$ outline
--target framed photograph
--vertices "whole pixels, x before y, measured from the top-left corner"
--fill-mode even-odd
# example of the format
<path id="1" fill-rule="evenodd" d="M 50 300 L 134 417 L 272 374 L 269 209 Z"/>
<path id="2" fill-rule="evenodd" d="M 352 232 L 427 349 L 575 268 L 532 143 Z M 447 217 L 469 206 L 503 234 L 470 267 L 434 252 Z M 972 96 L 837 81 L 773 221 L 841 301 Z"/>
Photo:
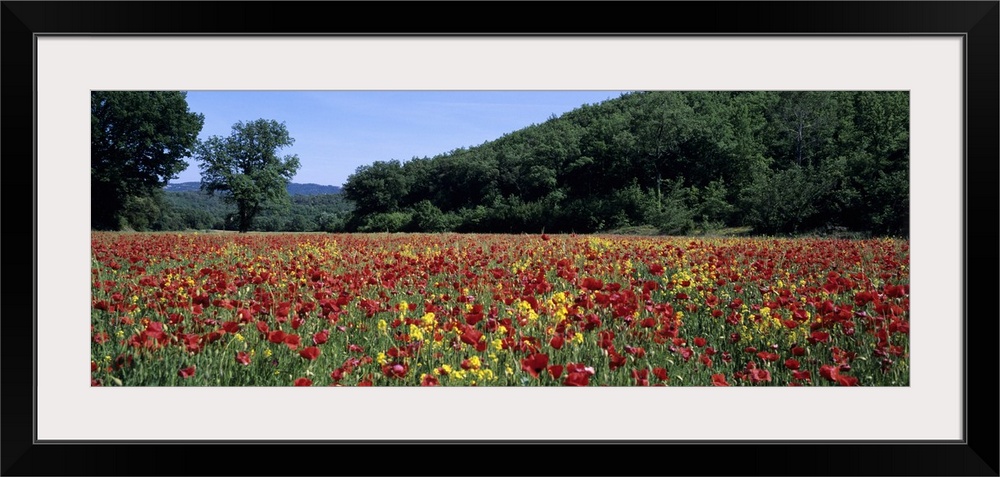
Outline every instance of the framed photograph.
<path id="1" fill-rule="evenodd" d="M 572 17 L 596 20 L 581 24 L 565 18 L 567 3 L 545 11 L 540 3 L 350 3 L 290 2 L 4 2 L 3 7 L 3 155 L 7 172 L 3 336 L 3 475 L 300 474 L 491 474 L 644 474 L 652 462 L 655 473 L 708 475 L 999 475 L 998 428 L 992 413 L 998 401 L 996 273 L 975 273 L 976 266 L 997 267 L 1000 160 L 997 143 L 1000 6 L 999 2 L 577 2 Z M 91 332 L 82 317 L 91 309 L 90 138 L 90 91 L 906 91 L 909 103 L 910 366 L 906 385 L 861 387 L 746 387 L 468 388 L 376 387 L 361 388 L 91 386 Z M 395 18 L 419 18 L 418 23 L 396 32 L 381 23 L 389 8 Z M 541 457 L 542 468 L 526 463 L 526 451 Z"/>

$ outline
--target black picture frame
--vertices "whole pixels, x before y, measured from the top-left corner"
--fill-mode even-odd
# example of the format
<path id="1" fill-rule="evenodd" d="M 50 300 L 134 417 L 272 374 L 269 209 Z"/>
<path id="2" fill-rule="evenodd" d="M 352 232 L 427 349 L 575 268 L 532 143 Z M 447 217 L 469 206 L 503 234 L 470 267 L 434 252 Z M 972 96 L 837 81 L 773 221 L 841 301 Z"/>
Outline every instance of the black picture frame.
<path id="1" fill-rule="evenodd" d="M 994 415 L 998 401 L 998 315 L 996 307 L 998 248 L 1000 154 L 997 142 L 1000 27 L 1000 1 L 842 2 L 577 2 L 541 6 L 539 2 L 450 2 L 436 3 L 332 2 L 37 2 L 3 1 L 0 16 L 2 32 L 2 106 L 3 210 L 2 244 L 5 256 L 2 279 L 2 439 L 2 475 L 187 475 L 464 474 L 643 475 L 998 475 L 998 424 Z M 964 40 L 965 120 L 963 267 L 964 289 L 964 438 L 959 441 L 881 442 L 877 441 L 823 442 L 490 441 L 270 442 L 37 442 L 34 426 L 36 378 L 33 362 L 39 337 L 33 332 L 39 283 L 56 277 L 26 277 L 35 267 L 26 250 L 37 251 L 36 209 L 26 207 L 26 177 L 36 178 L 34 43 L 38 35 L 122 35 L 153 35 L 535 35 L 778 35 L 847 35 L 960 35 Z M 391 18 L 420 19 L 397 27 Z M 37 183 L 31 183 L 32 205 L 37 202 Z M 330 3 L 343 15 L 329 15 Z"/>

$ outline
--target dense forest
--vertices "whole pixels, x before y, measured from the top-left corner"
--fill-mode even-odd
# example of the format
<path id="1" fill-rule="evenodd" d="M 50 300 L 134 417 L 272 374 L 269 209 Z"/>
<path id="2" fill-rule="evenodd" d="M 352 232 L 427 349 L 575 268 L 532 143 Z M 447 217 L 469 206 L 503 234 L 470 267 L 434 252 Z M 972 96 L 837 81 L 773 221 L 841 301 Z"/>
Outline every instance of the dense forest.
<path id="1" fill-rule="evenodd" d="M 225 203 L 220 196 L 211 196 L 204 192 L 196 190 L 161 191 L 151 196 L 130 200 L 126 205 L 123 215 L 132 230 L 174 231 L 185 230 L 237 230 L 233 208 Z M 352 207 L 340 194 L 315 194 L 301 193 L 290 196 L 287 203 L 270 204 L 255 218 L 253 231 L 266 231 L 333 232 L 343 230 Z"/>
<path id="2" fill-rule="evenodd" d="M 634 92 L 598 104 L 588 105 L 477 146 L 459 149 L 428 158 L 380 161 L 359 168 L 343 185 L 343 195 L 354 207 L 344 226 L 346 231 L 459 232 L 596 232 L 643 226 L 665 234 L 697 233 L 744 225 L 761 234 L 797 234 L 836 230 L 863 234 L 907 236 L 909 219 L 909 92 L 844 91 L 722 92 Z"/>

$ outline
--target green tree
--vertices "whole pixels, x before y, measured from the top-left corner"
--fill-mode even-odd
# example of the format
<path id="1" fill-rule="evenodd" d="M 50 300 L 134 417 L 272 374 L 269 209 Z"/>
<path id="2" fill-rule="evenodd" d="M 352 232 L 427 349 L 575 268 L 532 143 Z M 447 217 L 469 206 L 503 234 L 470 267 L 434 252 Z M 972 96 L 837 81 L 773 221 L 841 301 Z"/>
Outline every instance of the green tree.
<path id="1" fill-rule="evenodd" d="M 126 215 L 138 216 L 134 213 L 126 214 L 126 208 L 158 209 L 156 192 L 188 166 L 183 158 L 190 156 L 204 122 L 203 115 L 189 111 L 185 92 L 173 91 L 92 91 L 91 96 L 92 129 L 91 158 L 91 228 L 104 230 L 141 226 L 140 224 L 128 224 Z"/>
<path id="2" fill-rule="evenodd" d="M 344 198 L 353 202 L 354 208 L 351 218 L 348 222 L 348 228 L 352 230 L 359 230 L 370 226 L 377 230 L 384 231 L 396 226 L 397 215 L 391 220 L 382 218 L 367 225 L 367 219 L 375 214 L 380 214 L 398 212 L 401 207 L 401 198 L 406 197 L 411 179 L 406 176 L 400 161 L 394 159 L 389 161 L 377 161 L 372 164 L 358 167 L 355 173 L 349 176 L 342 189 Z"/>
<path id="3" fill-rule="evenodd" d="M 225 202 L 236 206 L 236 224 L 239 231 L 245 234 L 251 227 L 254 219 L 266 205 L 273 203 L 289 203 L 287 185 L 301 165 L 297 155 L 278 156 L 278 150 L 292 145 L 294 141 L 290 136 L 285 124 L 273 120 L 260 119 L 246 123 L 238 122 L 233 126 L 231 135 L 227 137 L 213 136 L 200 144 L 197 149 L 196 157 L 201 163 L 202 177 L 201 188 L 211 195 L 219 193 Z"/>
<path id="4" fill-rule="evenodd" d="M 746 215 L 744 219 L 746 224 L 752 226 L 755 233 L 766 234 L 795 234 L 807 231 L 811 227 L 818 225 L 817 220 L 823 220 L 817 215 L 818 207 L 822 205 L 820 199 L 830 188 L 824 177 L 809 168 L 792 165 L 788 169 L 765 175 L 759 175 L 751 185 L 741 191 L 741 197 Z"/>

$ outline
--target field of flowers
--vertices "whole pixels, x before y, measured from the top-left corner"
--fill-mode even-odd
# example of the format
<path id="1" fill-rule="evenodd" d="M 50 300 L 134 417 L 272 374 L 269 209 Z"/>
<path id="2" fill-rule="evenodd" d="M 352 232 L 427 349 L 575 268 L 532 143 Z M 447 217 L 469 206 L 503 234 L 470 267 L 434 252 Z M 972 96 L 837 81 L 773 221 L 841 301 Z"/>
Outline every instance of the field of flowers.
<path id="1" fill-rule="evenodd" d="M 909 242 L 890 239 L 864 240 L 714 238 L 547 235 L 373 234 L 154 234 L 92 233 L 91 379 L 94 386 L 766 386 L 909 386 Z"/>

